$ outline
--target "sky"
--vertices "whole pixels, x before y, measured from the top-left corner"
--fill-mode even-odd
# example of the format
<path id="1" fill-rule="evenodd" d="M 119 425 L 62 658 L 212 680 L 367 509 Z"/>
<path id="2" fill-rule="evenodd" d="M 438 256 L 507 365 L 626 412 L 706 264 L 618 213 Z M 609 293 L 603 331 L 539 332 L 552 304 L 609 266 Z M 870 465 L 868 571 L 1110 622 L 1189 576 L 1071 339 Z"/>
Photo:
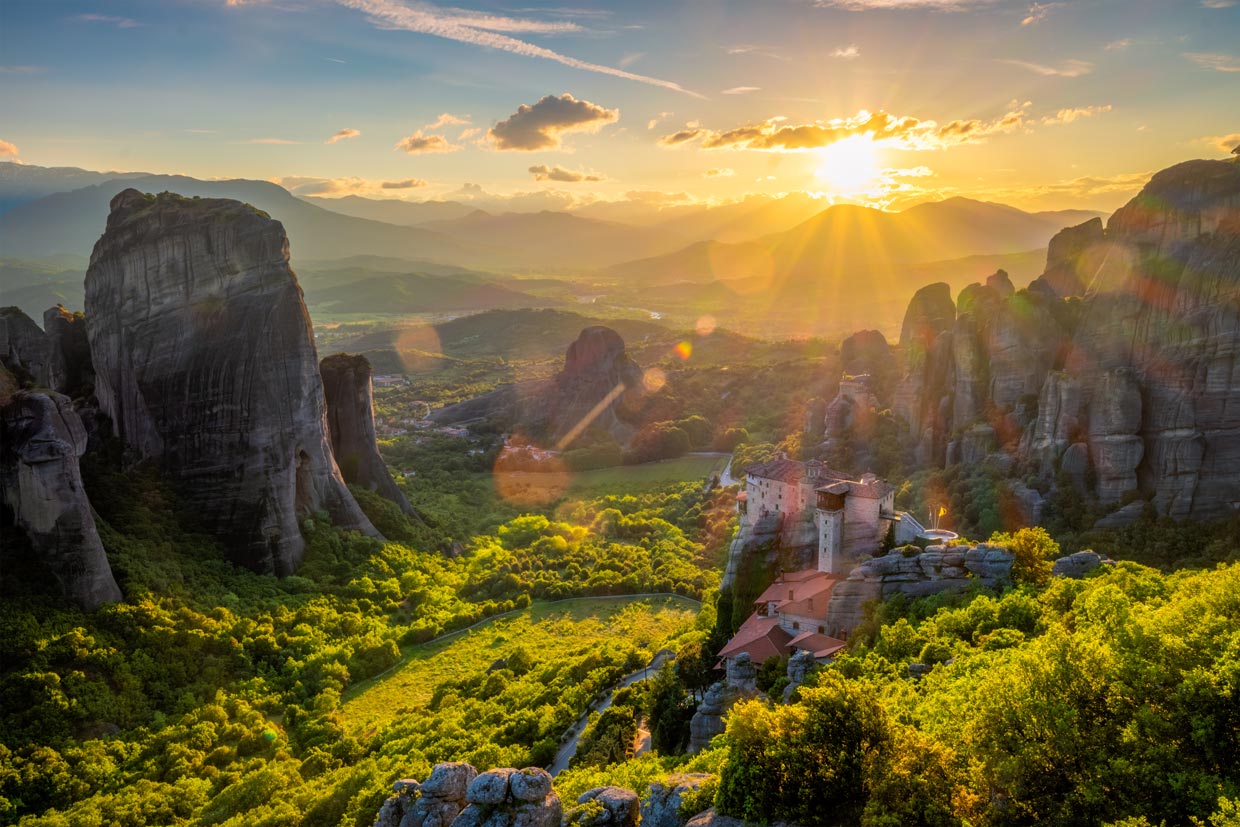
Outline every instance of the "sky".
<path id="1" fill-rule="evenodd" d="M 996 0 L 549 0 L 457 0 L 460 4 L 381 0 L 0 0 L 0 159 L 29 164 L 275 180 L 298 193 L 434 200 L 484 192 L 553 205 L 628 198 L 660 203 L 731 200 L 748 194 L 802 191 L 893 209 L 957 194 L 1032 209 L 1114 209 L 1133 195 L 1151 172 L 1189 158 L 1224 157 L 1240 140 L 1240 0 L 1091 0 L 1036 3 Z"/>

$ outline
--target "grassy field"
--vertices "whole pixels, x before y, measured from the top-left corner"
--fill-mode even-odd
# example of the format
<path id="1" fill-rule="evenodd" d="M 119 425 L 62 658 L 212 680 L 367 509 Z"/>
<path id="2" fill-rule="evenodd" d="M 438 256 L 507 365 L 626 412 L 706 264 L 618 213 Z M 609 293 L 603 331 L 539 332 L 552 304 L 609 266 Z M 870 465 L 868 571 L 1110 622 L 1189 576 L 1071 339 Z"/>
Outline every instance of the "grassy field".
<path id="1" fill-rule="evenodd" d="M 583 471 L 506 472 L 496 481 L 503 497 L 515 502 L 533 505 L 550 503 L 562 496 L 573 497 L 614 493 L 618 494 L 637 493 L 662 487 L 669 483 L 689 481 L 704 481 L 714 474 L 722 474 L 728 459 L 726 456 L 687 455 L 679 458 L 635 465 L 619 466 Z"/>
<path id="2" fill-rule="evenodd" d="M 406 649 L 404 660 L 390 672 L 349 689 L 341 709 L 348 729 L 367 732 L 390 722 L 416 706 L 427 703 L 438 684 L 484 672 L 516 641 L 541 660 L 575 651 L 584 646 L 622 637 L 654 651 L 690 627 L 699 604 L 689 599 L 672 596 L 655 598 L 585 598 L 535 605 L 523 611 L 502 617 L 448 638 Z"/>

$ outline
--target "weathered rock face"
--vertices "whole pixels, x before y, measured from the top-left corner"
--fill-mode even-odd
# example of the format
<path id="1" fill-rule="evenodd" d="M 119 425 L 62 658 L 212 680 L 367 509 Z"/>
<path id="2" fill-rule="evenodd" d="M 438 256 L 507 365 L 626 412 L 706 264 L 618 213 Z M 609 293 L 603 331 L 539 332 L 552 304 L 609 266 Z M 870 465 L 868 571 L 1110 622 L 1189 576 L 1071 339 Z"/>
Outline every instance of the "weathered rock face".
<path id="1" fill-rule="evenodd" d="M 86 447 L 86 433 L 68 398 L 56 393 L 20 391 L 0 403 L 0 493 L 8 516 L 28 535 L 33 551 L 53 574 L 64 596 L 86 610 L 123 599 L 105 555 L 82 483 L 78 462 Z"/>
<path id="2" fill-rule="evenodd" d="M 1026 290 L 1009 294 L 998 276 L 963 290 L 949 331 L 939 285 L 928 288 L 940 301 L 919 293 L 910 304 L 905 326 L 906 373 L 896 392 L 892 411 L 905 419 L 911 451 L 919 464 L 977 460 L 985 447 L 1052 482 L 1060 471 L 1075 488 L 1106 506 L 1137 490 L 1150 499 L 1158 512 L 1178 519 L 1223 517 L 1240 508 L 1240 326 L 1240 165 L 1232 161 L 1191 161 L 1156 174 L 1137 197 L 1113 216 L 1105 230 L 1098 219 L 1063 231 L 1050 243 L 1046 273 Z M 1082 297 L 1071 306 L 1061 299 Z"/>
<path id="3" fill-rule="evenodd" d="M 916 292 L 911 300 L 902 324 L 900 346 L 906 349 L 912 346 L 920 346 L 925 349 L 942 333 L 950 330 L 955 320 L 956 308 L 952 299 L 950 286 L 943 281 L 925 286 Z"/>
<path id="4" fill-rule="evenodd" d="M 0 309 L 0 362 L 21 379 L 37 382 L 41 382 L 46 373 L 47 357 L 47 342 L 42 329 L 18 307 L 5 307 Z"/>
<path id="5" fill-rule="evenodd" d="M 691 755 L 709 746 L 711 739 L 725 731 L 726 727 L 723 717 L 730 705 L 730 701 L 727 690 L 722 682 L 716 682 L 709 687 L 690 722 L 690 738 L 688 751 Z"/>
<path id="6" fill-rule="evenodd" d="M 155 460 L 180 487 L 186 500 L 239 563 L 257 570 L 289 575 L 305 549 L 298 518 L 319 511 L 327 511 L 339 525 L 378 535 L 347 490 L 331 453 L 322 388 L 310 322 L 295 275 L 289 267 L 287 238 L 280 223 L 240 202 L 222 199 L 187 199 L 169 193 L 150 197 L 130 188 L 113 199 L 105 233 L 96 244 L 86 278 L 86 317 L 99 401 L 132 458 Z"/>
<path id="7" fill-rule="evenodd" d="M 698 791 L 706 780 L 712 776 L 700 773 L 691 773 L 669 778 L 666 784 L 656 782 L 650 785 L 648 794 L 641 804 L 640 823 L 646 827 L 682 827 L 686 820 L 680 816 L 681 805 L 687 796 Z"/>
<path id="8" fill-rule="evenodd" d="M 789 658 L 786 674 L 789 683 L 785 689 L 782 697 L 783 703 L 790 703 L 793 694 L 804 681 L 811 670 L 817 665 L 813 654 L 805 650 L 799 650 Z"/>
<path id="9" fill-rule="evenodd" d="M 1057 297 L 1081 296 L 1104 255 L 1105 235 L 1101 218 L 1093 218 L 1079 225 L 1062 230 L 1054 236 L 1048 246 L 1047 261 L 1045 272 L 1039 279 L 1039 287 L 1047 288 Z"/>
<path id="10" fill-rule="evenodd" d="M 480 774 L 468 785 L 466 793 L 467 806 L 453 823 L 453 827 L 559 827 L 562 817 L 562 804 L 557 794 L 552 791 L 552 778 L 546 771 L 539 768 L 527 768 L 522 770 L 498 769 Z"/>
<path id="11" fill-rule="evenodd" d="M 886 555 L 868 560 L 852 570 L 847 580 L 836 585 L 830 597 L 827 625 L 829 634 L 843 638 L 863 621 L 865 603 L 876 600 L 885 600 L 899 594 L 914 598 L 965 588 L 974 580 L 989 588 L 999 588 L 1010 583 L 1014 556 L 1005 548 L 983 544 L 975 547 L 957 546 L 931 546 L 919 553 L 905 554 L 902 549 L 894 549 Z"/>
<path id="12" fill-rule="evenodd" d="M 47 344 L 47 360 L 43 376 L 43 384 L 56 391 L 76 398 L 94 385 L 94 374 L 84 316 L 71 313 L 60 304 L 44 312 L 43 327 Z"/>
<path id="13" fill-rule="evenodd" d="M 594 325 L 583 330 L 567 350 L 563 369 L 552 381 L 548 395 L 542 399 L 548 429 L 555 440 L 566 440 L 575 430 L 589 426 L 607 430 L 623 444 L 632 434 L 634 428 L 623 420 L 625 410 L 636 403 L 644 392 L 643 371 L 627 354 L 623 339 L 612 329 Z"/>
<path id="14" fill-rule="evenodd" d="M 534 827 L 560 827 L 562 810 L 559 798 L 552 790 L 552 777 L 540 768 L 498 769 L 480 774 L 469 763 L 437 763 L 428 779 L 420 785 L 416 780 L 406 779 L 396 782 L 393 795 L 383 804 L 374 823 L 374 827 Z"/>
<path id="15" fill-rule="evenodd" d="M 576 799 L 579 805 L 595 802 L 602 808 L 596 814 L 583 818 L 576 822 L 581 827 L 637 827 L 641 814 L 641 808 L 637 793 L 627 789 L 613 786 L 605 786 L 588 790 Z"/>
<path id="16" fill-rule="evenodd" d="M 1081 551 L 1058 559 L 1054 563 L 1052 569 L 1052 575 L 1078 579 L 1082 578 L 1099 567 L 1105 565 L 1113 565 L 1114 562 L 1092 551 Z"/>
<path id="17" fill-rule="evenodd" d="M 371 365 L 364 355 L 334 354 L 323 359 L 320 364 L 332 450 L 345 482 L 366 487 L 398 505 L 406 515 L 415 516 L 415 512 L 392 478 L 378 451 L 374 426 L 372 376 Z"/>

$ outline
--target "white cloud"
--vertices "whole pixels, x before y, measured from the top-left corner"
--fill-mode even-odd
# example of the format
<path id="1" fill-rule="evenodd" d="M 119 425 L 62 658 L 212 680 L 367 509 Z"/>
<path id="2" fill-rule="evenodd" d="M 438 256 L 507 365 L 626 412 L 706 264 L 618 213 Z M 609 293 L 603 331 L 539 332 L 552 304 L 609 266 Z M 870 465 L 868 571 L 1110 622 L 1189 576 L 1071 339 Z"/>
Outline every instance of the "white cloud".
<path id="1" fill-rule="evenodd" d="M 1223 72 L 1240 72 L 1240 57 L 1219 53 L 1187 53 L 1183 56 L 1203 68 Z"/>
<path id="2" fill-rule="evenodd" d="M 529 171 L 535 180 L 544 181 L 553 181 L 569 183 L 590 182 L 600 182 L 606 180 L 604 176 L 593 173 L 572 170 L 559 166 L 536 165 L 529 167 Z"/>
<path id="3" fill-rule="evenodd" d="M 816 0 L 815 6 L 827 8 L 837 8 L 850 11 L 894 10 L 961 11 L 970 8 L 993 5 L 996 0 Z"/>
<path id="4" fill-rule="evenodd" d="M 424 130 L 433 130 L 450 125 L 458 125 L 467 126 L 472 123 L 468 116 L 458 116 L 448 113 L 443 113 L 433 122 L 423 127 Z"/>
<path id="5" fill-rule="evenodd" d="M 1047 125 L 1068 124 L 1080 119 L 1111 111 L 1112 105 L 1092 105 L 1083 107 L 1059 109 L 1055 114 L 1042 117 L 1042 123 Z"/>
<path id="6" fill-rule="evenodd" d="M 16 158 L 20 153 L 19 148 L 14 144 L 8 141 L 0 140 L 0 157 L 9 157 Z"/>
<path id="7" fill-rule="evenodd" d="M 298 141 L 280 138 L 254 138 L 239 142 L 245 144 L 264 145 L 294 145 L 301 142 Z"/>
<path id="8" fill-rule="evenodd" d="M 1021 26 L 1026 26 L 1035 25 L 1046 19 L 1051 10 L 1062 5 L 1062 3 L 1055 2 L 1049 3 L 1043 3 L 1033 2 L 1030 7 L 1026 16 L 1021 22 Z"/>
<path id="9" fill-rule="evenodd" d="M 340 141 L 356 137 L 361 135 L 360 130 L 349 128 L 344 128 L 335 133 L 324 142 L 327 144 L 333 144 Z"/>
<path id="10" fill-rule="evenodd" d="M 500 33 L 505 30 L 492 25 L 480 25 L 477 17 L 471 18 L 453 14 L 452 9 L 445 9 L 423 2 L 415 6 L 406 6 L 392 0 L 336 0 L 342 5 L 363 12 L 377 25 L 406 30 L 530 57 L 546 59 L 574 68 L 608 75 L 664 88 L 698 97 L 702 96 L 673 82 L 581 60 Z"/>
<path id="11" fill-rule="evenodd" d="M 738 86 L 723 90 L 722 89 L 722 94 L 729 95 L 738 95 L 747 94 L 755 91 L 759 91 L 761 87 L 747 86 Z"/>
<path id="12" fill-rule="evenodd" d="M 464 147 L 452 143 L 442 135 L 426 135 L 423 130 L 419 129 L 412 134 L 398 141 L 394 148 L 410 154 L 420 154 L 443 153 L 458 151 Z"/>
<path id="13" fill-rule="evenodd" d="M 673 115 L 673 112 L 660 112 L 655 117 L 650 119 L 647 123 L 647 129 L 652 130 L 662 122 Z"/>
<path id="14" fill-rule="evenodd" d="M 1073 59 L 1064 61 L 1057 66 L 1052 66 L 1033 62 L 1010 59 L 999 59 L 1003 62 L 1011 64 L 1045 76 L 1056 76 L 1073 78 L 1088 74 L 1094 68 L 1094 64 L 1086 61 Z"/>
<path id="15" fill-rule="evenodd" d="M 142 25 L 140 22 L 131 18 L 108 15 L 88 13 L 77 15 L 70 19 L 80 22 L 91 22 L 112 25 L 122 29 L 136 28 Z"/>
<path id="16" fill-rule="evenodd" d="M 836 48 L 831 54 L 831 57 L 843 59 L 854 59 L 859 57 L 861 53 L 859 47 L 854 44 L 849 44 L 848 46 Z"/>
<path id="17" fill-rule="evenodd" d="M 1240 132 L 1217 136 L 1211 136 L 1198 139 L 1198 142 L 1208 145 L 1224 153 L 1231 153 L 1235 148 L 1240 147 Z"/>

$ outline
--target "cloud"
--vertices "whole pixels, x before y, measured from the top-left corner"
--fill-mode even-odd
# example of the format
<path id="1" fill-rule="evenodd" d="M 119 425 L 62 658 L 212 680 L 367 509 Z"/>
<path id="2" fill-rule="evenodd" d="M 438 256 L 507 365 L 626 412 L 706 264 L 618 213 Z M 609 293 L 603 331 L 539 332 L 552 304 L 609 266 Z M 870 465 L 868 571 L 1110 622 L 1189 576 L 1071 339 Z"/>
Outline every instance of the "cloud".
<path id="1" fill-rule="evenodd" d="M 816 0 L 815 6 L 827 8 L 837 8 L 849 11 L 893 10 L 961 11 L 970 8 L 992 5 L 996 0 Z"/>
<path id="2" fill-rule="evenodd" d="M 652 130 L 663 121 L 675 113 L 670 112 L 660 112 L 655 117 L 650 119 L 647 123 L 647 129 Z"/>
<path id="3" fill-rule="evenodd" d="M 1059 66 L 1052 66 L 1031 62 L 1012 59 L 1000 59 L 1000 62 L 1011 64 L 1045 76 L 1056 76 L 1073 78 L 1088 74 L 1094 68 L 1094 64 L 1087 61 L 1072 59 L 1064 61 Z"/>
<path id="4" fill-rule="evenodd" d="M 0 157 L 11 157 L 16 158 L 20 153 L 19 148 L 14 144 L 8 141 L 0 140 Z"/>
<path id="5" fill-rule="evenodd" d="M 1094 115 L 1111 111 L 1112 105 L 1103 105 L 1097 106 L 1092 105 L 1084 107 L 1060 109 L 1053 115 L 1043 117 L 1041 122 L 1046 125 L 1067 124 L 1083 118 L 1088 118 Z"/>
<path id="6" fill-rule="evenodd" d="M 728 55 L 757 55 L 785 62 L 789 62 L 790 58 L 780 53 L 772 47 L 759 46 L 750 44 L 740 44 L 727 48 Z"/>
<path id="7" fill-rule="evenodd" d="M 327 144 L 333 144 L 340 141 L 356 137 L 362 135 L 359 130 L 351 128 L 344 128 L 335 133 L 324 142 Z"/>
<path id="8" fill-rule="evenodd" d="M 448 139 L 441 135 L 425 135 L 423 130 L 419 129 L 412 134 L 398 141 L 394 148 L 412 154 L 446 153 L 461 150 L 463 147 L 451 143 Z"/>
<path id="9" fill-rule="evenodd" d="M 1062 5 L 1062 3 L 1055 2 L 1042 4 L 1044 3 L 1033 2 L 1030 7 L 1026 16 L 1021 22 L 1021 26 L 1026 26 L 1035 25 L 1045 20 L 1051 10 Z"/>
<path id="10" fill-rule="evenodd" d="M 462 131 L 458 137 L 458 141 L 464 141 L 474 137 L 482 133 L 482 128 L 471 127 Z"/>
<path id="11" fill-rule="evenodd" d="M 748 86 L 738 86 L 723 90 L 722 89 L 722 94 L 729 95 L 741 95 L 760 90 L 760 87 Z"/>
<path id="12" fill-rule="evenodd" d="M 818 149 L 851 137 L 863 135 L 892 147 L 909 150 L 939 149 L 956 145 L 981 142 L 990 135 L 1012 132 L 1027 125 L 1026 110 L 1031 104 L 1013 102 L 1008 112 L 992 121 L 976 119 L 956 120 L 944 124 L 908 116 L 897 116 L 884 112 L 859 111 L 855 116 L 805 124 L 790 124 L 780 117 L 720 132 L 700 127 L 690 127 L 658 139 L 659 146 L 676 147 L 697 141 L 703 149 L 746 149 L 779 152 L 796 152 Z"/>
<path id="13" fill-rule="evenodd" d="M 831 52 L 830 56 L 836 58 L 852 60 L 859 57 L 861 53 L 859 47 L 854 44 L 850 44 L 845 47 L 840 47 Z"/>
<path id="14" fill-rule="evenodd" d="M 569 183 L 588 182 L 598 182 L 606 180 L 602 175 L 571 170 L 558 166 L 536 165 L 529 167 L 529 171 L 535 180 L 543 181 L 545 180 Z"/>
<path id="15" fill-rule="evenodd" d="M 245 144 L 264 145 L 292 145 L 300 143 L 299 141 L 279 138 L 254 138 L 239 142 Z"/>
<path id="16" fill-rule="evenodd" d="M 428 182 L 422 179 L 412 178 L 396 181 L 382 181 L 379 188 L 387 190 L 419 188 L 427 186 Z"/>
<path id="17" fill-rule="evenodd" d="M 472 123 L 468 116 L 461 117 L 453 115 L 449 113 L 443 113 L 433 122 L 423 127 L 424 130 L 432 130 L 441 128 L 450 125 L 460 125 L 467 126 Z"/>
<path id="18" fill-rule="evenodd" d="M 643 58 L 647 54 L 644 52 L 633 52 L 623 55 L 617 62 L 621 68 L 627 68 Z"/>
<path id="19" fill-rule="evenodd" d="M 2 65 L 0 68 L 0 74 L 36 74 L 45 71 L 44 67 L 33 65 Z"/>
<path id="20" fill-rule="evenodd" d="M 1240 132 L 1224 135 L 1199 138 L 1197 142 L 1206 144 L 1225 153 L 1231 153 L 1236 147 L 1240 146 Z"/>
<path id="21" fill-rule="evenodd" d="M 1202 7 L 1209 9 L 1220 9 L 1232 7 L 1236 4 L 1237 0 L 1201 0 Z"/>
<path id="22" fill-rule="evenodd" d="M 557 97 L 549 94 L 533 105 L 521 105 L 513 115 L 497 124 L 487 132 L 497 150 L 530 151 L 561 148 L 561 135 L 571 132 L 596 132 L 607 124 L 617 122 L 620 111 L 608 109 L 585 100 L 579 100 L 567 93 Z"/>
<path id="23" fill-rule="evenodd" d="M 1081 199 L 1116 193 L 1137 192 L 1147 183 L 1152 173 L 1147 172 L 1121 174 L 1112 176 L 1089 176 L 1056 182 L 1026 186 L 1012 191 L 996 191 L 996 196 L 1002 198 L 1017 195 L 1029 198 L 1033 198 L 1051 195 L 1071 197 Z"/>
<path id="24" fill-rule="evenodd" d="M 142 25 L 139 21 L 129 18 L 109 15 L 95 14 L 79 14 L 70 19 L 80 22 L 89 22 L 113 25 L 122 29 L 136 28 Z"/>
<path id="25" fill-rule="evenodd" d="M 1184 57 L 1203 68 L 1224 72 L 1240 72 L 1240 57 L 1219 53 L 1185 53 Z"/>
<path id="26" fill-rule="evenodd" d="M 1123 38 L 1109 43 L 1104 47 L 1106 51 L 1112 51 L 1125 50 L 1134 44 L 1133 40 L 1129 38 Z"/>
<path id="27" fill-rule="evenodd" d="M 727 177 L 731 177 L 735 174 L 733 169 L 727 168 L 711 168 L 702 175 L 707 178 Z"/>
<path id="28" fill-rule="evenodd" d="M 471 14 L 463 15 L 422 1 L 415 6 L 406 6 L 392 0 L 337 0 L 338 4 L 363 12 L 376 25 L 419 33 L 535 58 L 547 59 L 576 69 L 608 75 L 668 89 L 698 97 L 702 96 L 673 82 L 577 59 L 500 33 L 506 31 L 531 31 L 531 29 L 513 29 L 513 19 Z M 507 21 L 502 26 L 495 21 Z"/>

